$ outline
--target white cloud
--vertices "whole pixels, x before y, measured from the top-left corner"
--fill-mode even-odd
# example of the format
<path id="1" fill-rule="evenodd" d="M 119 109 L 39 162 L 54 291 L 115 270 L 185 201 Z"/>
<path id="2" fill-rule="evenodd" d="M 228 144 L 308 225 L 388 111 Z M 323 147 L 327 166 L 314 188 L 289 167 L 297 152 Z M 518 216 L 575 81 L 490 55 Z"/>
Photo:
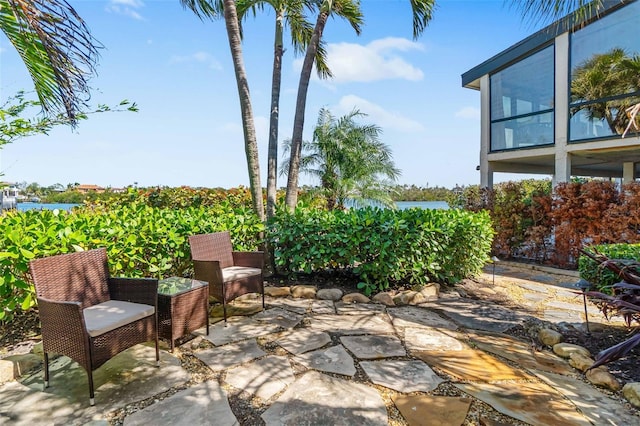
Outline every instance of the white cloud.
<path id="1" fill-rule="evenodd" d="M 207 52 L 200 51 L 193 54 L 184 56 L 175 55 L 170 58 L 170 63 L 180 63 L 195 62 L 205 64 L 211 69 L 217 70 L 221 70 L 222 68 L 221 64 L 217 59 Z"/>
<path id="2" fill-rule="evenodd" d="M 396 112 L 387 111 L 379 105 L 373 103 L 357 96 L 353 95 L 348 95 L 341 98 L 336 108 L 336 114 L 343 115 L 351 112 L 354 108 L 367 115 L 366 122 L 375 124 L 379 126 L 384 130 L 391 129 L 407 133 L 424 131 L 425 129 L 421 123 L 403 116 Z"/>
<path id="3" fill-rule="evenodd" d="M 327 63 L 334 76 L 332 82 L 338 83 L 353 82 L 368 82 L 392 79 L 402 79 L 412 81 L 418 81 L 423 79 L 424 75 L 420 69 L 412 65 L 400 55 L 400 53 L 414 51 L 424 51 L 424 45 L 402 38 L 389 37 L 373 41 L 366 45 L 351 43 L 332 43 L 327 46 Z M 294 66 L 299 70 L 302 65 L 302 59 L 294 60 Z"/>
<path id="4" fill-rule="evenodd" d="M 138 20 L 144 20 L 143 16 L 137 11 L 145 6 L 143 0 L 110 0 L 105 8 L 107 12 L 114 13 L 122 15 Z"/>
<path id="5" fill-rule="evenodd" d="M 474 120 L 479 120 L 480 118 L 480 109 L 476 107 L 472 107 L 468 106 L 459 110 L 455 113 L 455 117 L 460 118 Z"/>

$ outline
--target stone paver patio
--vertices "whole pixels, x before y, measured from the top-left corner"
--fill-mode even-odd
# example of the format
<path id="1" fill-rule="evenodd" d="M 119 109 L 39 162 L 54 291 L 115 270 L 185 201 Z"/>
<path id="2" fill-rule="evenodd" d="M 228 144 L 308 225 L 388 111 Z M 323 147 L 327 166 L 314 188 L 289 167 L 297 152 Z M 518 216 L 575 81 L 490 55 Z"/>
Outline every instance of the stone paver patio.
<path id="1" fill-rule="evenodd" d="M 416 306 L 388 307 L 378 304 L 346 304 L 340 301 L 267 297 L 267 311 L 250 306 L 260 300 L 242 300 L 244 315 L 231 317 L 226 327 L 222 321 L 213 325 L 208 336 L 198 331 L 213 347 L 193 346 L 192 353 L 215 373 L 217 378 L 201 382 L 193 380 L 176 355 L 162 350 L 160 369 L 153 366 L 153 348 L 142 344 L 122 353 L 96 371 L 96 407 L 88 407 L 85 372 L 64 356 L 53 361 L 51 387 L 42 392 L 42 371 L 0 386 L 0 425 L 79 424 L 106 424 L 105 414 L 142 400 L 149 400 L 145 407 L 124 416 L 124 425 L 152 424 L 227 425 L 243 424 L 233 412 L 228 399 L 229 391 L 241 391 L 262 400 L 261 420 L 267 425 L 390 425 L 388 403 L 394 404 L 402 418 L 393 424 L 455 425 L 463 422 L 475 397 L 518 424 L 558 425 L 640 424 L 640 416 L 610 392 L 604 392 L 583 380 L 583 374 L 549 350 L 533 350 L 530 343 L 502 333 L 506 330 L 535 316 L 533 311 L 515 310 L 449 293 L 436 300 Z M 491 286 L 492 276 L 485 273 L 486 294 L 503 292 L 507 286 L 517 286 L 524 300 L 536 305 L 538 319 L 582 323 L 582 299 L 557 283 L 564 278 L 538 272 L 496 267 L 496 285 Z M 444 385 L 457 389 L 462 396 L 444 396 L 437 391 Z M 392 398 L 385 402 L 381 390 Z M 182 349 L 192 350 L 189 341 Z"/>

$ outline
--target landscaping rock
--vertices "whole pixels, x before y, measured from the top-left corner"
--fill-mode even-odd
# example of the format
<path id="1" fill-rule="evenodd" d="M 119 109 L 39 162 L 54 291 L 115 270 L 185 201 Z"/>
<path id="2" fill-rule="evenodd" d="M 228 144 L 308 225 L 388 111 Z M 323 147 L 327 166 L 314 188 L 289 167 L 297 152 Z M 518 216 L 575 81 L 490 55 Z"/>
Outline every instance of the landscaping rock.
<path id="1" fill-rule="evenodd" d="M 553 348 L 553 352 L 560 356 L 564 358 L 569 358 L 572 353 L 576 352 L 580 353 L 586 357 L 590 357 L 591 355 L 589 351 L 585 348 L 581 346 L 568 343 L 561 342 L 554 345 Z"/>
<path id="2" fill-rule="evenodd" d="M 640 382 L 635 382 L 633 383 L 628 383 L 623 387 L 622 391 L 623 395 L 630 403 L 636 407 L 640 408 Z"/>
<path id="3" fill-rule="evenodd" d="M 314 286 L 306 285 L 297 285 L 292 287 L 291 288 L 291 294 L 294 298 L 315 299 L 316 297 L 317 290 Z"/>
<path id="4" fill-rule="evenodd" d="M 410 303 L 414 297 L 414 296 L 418 293 L 412 290 L 406 290 L 399 293 L 393 298 L 393 302 L 398 306 L 402 306 L 410 304 Z"/>
<path id="5" fill-rule="evenodd" d="M 336 301 L 340 300 L 343 295 L 343 294 L 342 290 L 335 288 L 331 288 L 333 289 L 322 289 L 317 292 L 316 297 L 321 300 L 327 300 Z"/>
<path id="6" fill-rule="evenodd" d="M 582 353 L 575 352 L 570 354 L 569 360 L 569 364 L 573 367 L 583 372 L 584 372 L 592 366 L 595 361 L 589 357 L 585 357 Z"/>
<path id="7" fill-rule="evenodd" d="M 440 285 L 439 283 L 431 282 L 433 283 L 429 283 L 421 288 L 419 291 L 420 295 L 421 294 L 430 301 L 436 300 L 439 296 L 440 292 Z"/>
<path id="8" fill-rule="evenodd" d="M 347 294 L 342 297 L 342 301 L 345 303 L 370 303 L 371 301 L 368 297 L 363 294 L 359 293 L 351 293 Z"/>
<path id="9" fill-rule="evenodd" d="M 264 288 L 264 292 L 266 296 L 275 297 L 286 297 L 290 295 L 291 295 L 291 291 L 290 287 L 279 287 L 267 286 L 265 287 Z"/>
<path id="10" fill-rule="evenodd" d="M 17 379 L 25 374 L 37 366 L 43 361 L 41 357 L 33 354 L 23 354 L 19 355 L 15 355 L 0 359 L 0 384 Z"/>
<path id="11" fill-rule="evenodd" d="M 382 304 L 386 306 L 395 306 L 395 303 L 394 303 L 392 294 L 389 292 L 383 292 L 376 294 L 372 299 L 373 302 Z"/>
<path id="12" fill-rule="evenodd" d="M 409 303 L 411 305 L 419 305 L 430 301 L 431 300 L 426 297 L 422 294 L 423 293 L 417 292 L 413 297 Z"/>
<path id="13" fill-rule="evenodd" d="M 594 385 L 603 387 L 613 391 L 618 391 L 621 387 L 621 385 L 613 375 L 607 371 L 605 367 L 599 367 L 594 369 L 586 371 L 586 378 Z"/>
<path id="14" fill-rule="evenodd" d="M 563 335 L 558 332 L 554 330 L 546 328 L 544 328 L 538 331 L 538 338 L 542 344 L 551 347 L 563 341 Z"/>

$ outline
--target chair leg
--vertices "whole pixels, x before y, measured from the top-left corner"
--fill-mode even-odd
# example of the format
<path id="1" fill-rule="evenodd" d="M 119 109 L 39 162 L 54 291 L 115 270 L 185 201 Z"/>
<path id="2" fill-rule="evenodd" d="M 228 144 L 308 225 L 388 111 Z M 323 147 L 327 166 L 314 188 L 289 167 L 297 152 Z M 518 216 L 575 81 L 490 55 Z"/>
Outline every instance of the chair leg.
<path id="1" fill-rule="evenodd" d="M 264 288 L 263 286 L 262 293 L 262 306 L 264 312 L 265 309 L 265 297 Z"/>
<path id="2" fill-rule="evenodd" d="M 49 362 L 48 353 L 44 351 L 44 381 L 43 388 L 45 389 L 49 387 Z"/>
<path id="3" fill-rule="evenodd" d="M 223 297 L 223 314 L 225 325 L 226 327 L 227 321 L 227 315 L 226 306 L 226 302 Z"/>
<path id="4" fill-rule="evenodd" d="M 210 324 L 209 317 L 209 302 L 207 298 L 204 302 L 204 307 L 206 319 L 206 334 L 208 337 L 209 333 L 209 328 Z"/>
<path id="5" fill-rule="evenodd" d="M 226 302 L 226 287 L 223 282 L 222 289 L 222 296 L 223 310 L 223 314 L 225 325 L 226 327 L 227 323 L 227 319 Z"/>
<path id="6" fill-rule="evenodd" d="M 154 335 L 155 339 L 155 343 L 156 363 L 156 367 L 160 367 L 159 345 L 158 328 L 158 318 L 156 313 L 155 322 L 155 331 Z M 171 350 L 173 353 L 173 339 L 171 342 Z"/>
<path id="7" fill-rule="evenodd" d="M 156 360 L 156 367 L 160 367 L 159 345 L 159 342 L 157 337 L 156 336 L 155 342 Z M 173 339 L 171 344 L 172 348 L 171 348 L 173 353 Z"/>
<path id="8" fill-rule="evenodd" d="M 92 371 L 87 371 L 88 377 L 89 387 L 90 401 L 90 405 L 93 406 L 95 405 L 94 385 Z"/>

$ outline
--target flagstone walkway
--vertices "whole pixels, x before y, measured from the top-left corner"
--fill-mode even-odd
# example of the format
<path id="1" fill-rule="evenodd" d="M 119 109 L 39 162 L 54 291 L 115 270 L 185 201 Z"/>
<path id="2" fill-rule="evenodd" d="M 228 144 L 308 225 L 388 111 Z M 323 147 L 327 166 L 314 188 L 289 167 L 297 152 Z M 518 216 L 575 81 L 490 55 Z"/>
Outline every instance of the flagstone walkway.
<path id="1" fill-rule="evenodd" d="M 313 299 L 267 298 L 267 311 L 230 318 L 226 326 L 221 322 L 212 325 L 208 336 L 201 330 L 197 332 L 209 345 L 188 343 L 183 346 L 217 374 L 218 380 L 197 381 L 183 368 L 177 356 L 162 350 L 160 370 L 154 367 L 153 348 L 141 344 L 119 355 L 96 372 L 96 407 L 88 407 L 85 373 L 64 356 L 53 361 L 51 386 L 43 393 L 41 372 L 0 386 L 0 424 L 22 425 L 79 424 L 107 424 L 105 414 L 124 407 L 124 425 L 222 425 L 252 424 L 234 415 L 229 402 L 229 392 L 243 391 L 261 408 L 260 423 L 267 425 L 432 425 L 497 424 L 477 408 L 479 400 L 501 413 L 500 424 L 563 425 L 640 425 L 640 415 L 616 393 L 602 390 L 584 381 L 583 374 L 550 351 L 503 333 L 534 318 L 552 323 L 582 325 L 584 318 L 582 298 L 569 287 L 576 278 L 505 266 L 496 267 L 495 284 L 491 266 L 483 275 L 474 291 L 481 293 L 508 294 L 526 303 L 527 309 L 514 309 L 459 295 L 465 291 L 443 293 L 438 300 L 416 306 L 387 307 L 379 304 L 350 304 Z M 144 400 L 144 408 L 129 411 L 125 405 Z M 590 321 L 603 320 L 596 308 L 590 307 Z"/>

